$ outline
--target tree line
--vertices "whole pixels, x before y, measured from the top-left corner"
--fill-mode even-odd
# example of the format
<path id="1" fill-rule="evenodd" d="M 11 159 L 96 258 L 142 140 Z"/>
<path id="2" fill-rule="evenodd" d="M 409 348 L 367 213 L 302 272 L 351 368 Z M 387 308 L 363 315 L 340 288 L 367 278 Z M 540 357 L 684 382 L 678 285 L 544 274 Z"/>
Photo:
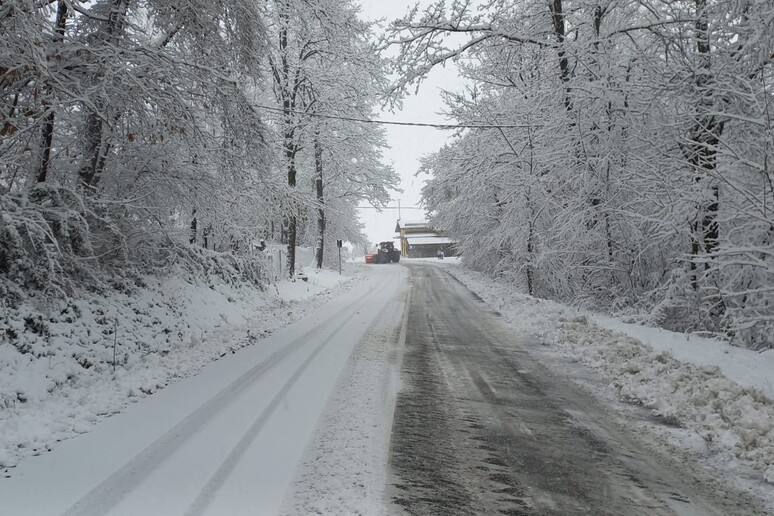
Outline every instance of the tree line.
<path id="1" fill-rule="evenodd" d="M 372 126 L 317 116 L 323 113 L 369 117 L 386 85 L 387 67 L 374 50 L 372 25 L 363 21 L 353 1 L 315 0 L 190 0 L 10 0 L 0 3 L 0 274 L 4 299 L 20 298 L 30 289 L 66 292 L 76 283 L 105 272 L 116 273 L 129 265 L 141 271 L 160 270 L 175 262 L 203 272 L 217 270 L 261 284 L 266 280 L 264 263 L 253 252 L 260 239 L 288 243 L 291 276 L 297 266 L 293 255 L 297 244 L 315 245 L 317 266 L 321 267 L 328 252 L 327 235 L 359 242 L 363 238 L 354 208 L 361 202 L 384 203 L 398 176 L 380 160 L 385 144 L 383 131 Z"/>
<path id="2" fill-rule="evenodd" d="M 444 93 L 449 116 L 464 125 L 487 124 L 496 127 L 460 130 L 450 144 L 424 160 L 422 170 L 432 175 L 422 194 L 436 224 L 456 238 L 466 264 L 519 285 L 529 294 L 600 308 L 674 329 L 728 336 L 736 343 L 758 349 L 774 347 L 774 155 L 772 92 L 774 78 L 774 3 L 769 0 L 604 1 L 594 0 L 500 0 L 481 2 L 458 0 L 415 9 L 392 24 L 382 44 L 400 53 L 393 66 L 402 79 L 394 87 L 402 91 L 420 82 L 433 67 L 454 60 L 466 85 L 461 91 Z"/>

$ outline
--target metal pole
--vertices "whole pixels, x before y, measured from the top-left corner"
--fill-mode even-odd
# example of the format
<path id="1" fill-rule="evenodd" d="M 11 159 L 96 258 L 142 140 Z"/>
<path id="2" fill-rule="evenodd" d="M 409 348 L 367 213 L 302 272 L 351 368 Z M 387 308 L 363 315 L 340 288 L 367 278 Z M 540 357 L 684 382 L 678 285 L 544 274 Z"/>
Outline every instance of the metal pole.
<path id="1" fill-rule="evenodd" d="M 339 269 L 340 275 L 342 274 L 341 257 L 341 247 L 338 247 L 339 265 Z"/>

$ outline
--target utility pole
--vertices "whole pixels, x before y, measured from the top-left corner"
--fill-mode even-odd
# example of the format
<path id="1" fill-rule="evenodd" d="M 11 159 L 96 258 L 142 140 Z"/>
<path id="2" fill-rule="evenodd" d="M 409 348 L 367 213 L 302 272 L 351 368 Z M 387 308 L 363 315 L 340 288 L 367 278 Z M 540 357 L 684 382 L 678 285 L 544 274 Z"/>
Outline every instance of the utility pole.
<path id="1" fill-rule="evenodd" d="M 340 275 L 342 274 L 341 255 L 341 249 L 343 244 L 342 240 L 338 239 L 337 240 L 338 255 L 339 261 L 339 269 Z"/>

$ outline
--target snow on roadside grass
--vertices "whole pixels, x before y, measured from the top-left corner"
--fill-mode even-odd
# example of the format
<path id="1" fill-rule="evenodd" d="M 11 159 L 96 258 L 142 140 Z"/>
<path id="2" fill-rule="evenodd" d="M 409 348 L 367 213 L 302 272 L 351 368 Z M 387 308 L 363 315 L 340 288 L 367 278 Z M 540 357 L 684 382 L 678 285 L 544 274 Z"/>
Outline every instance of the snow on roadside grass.
<path id="1" fill-rule="evenodd" d="M 98 422 L 177 379 L 192 375 L 210 362 L 259 340 L 300 317 L 307 310 L 352 287 L 352 276 L 339 276 L 337 272 L 308 270 L 308 281 L 282 282 L 264 292 L 249 286 L 236 287 L 214 281 L 210 284 L 189 283 L 174 275 L 162 280 L 147 276 L 141 285 L 108 293 L 76 292 L 72 300 L 38 307 L 32 297 L 16 310 L 0 309 L 0 468 L 10 468 L 26 456 L 43 453 L 56 442 L 90 430 Z M 117 363 L 113 368 L 113 346 Z"/>
<path id="2" fill-rule="evenodd" d="M 535 335 L 542 344 L 555 347 L 565 356 L 604 373 L 609 378 L 623 400 L 641 404 L 650 409 L 652 415 L 671 425 L 686 428 L 701 436 L 709 450 L 728 461 L 739 460 L 751 467 L 768 483 L 774 484 L 774 403 L 759 388 L 740 385 L 724 376 L 719 366 L 703 364 L 699 349 L 695 358 L 685 354 L 680 361 L 667 351 L 655 351 L 642 342 L 626 334 L 598 326 L 574 309 L 553 302 L 537 299 L 514 292 L 513 287 L 492 280 L 481 274 L 458 267 L 445 266 L 445 268 L 492 307 L 498 310 L 511 325 L 528 334 Z"/>

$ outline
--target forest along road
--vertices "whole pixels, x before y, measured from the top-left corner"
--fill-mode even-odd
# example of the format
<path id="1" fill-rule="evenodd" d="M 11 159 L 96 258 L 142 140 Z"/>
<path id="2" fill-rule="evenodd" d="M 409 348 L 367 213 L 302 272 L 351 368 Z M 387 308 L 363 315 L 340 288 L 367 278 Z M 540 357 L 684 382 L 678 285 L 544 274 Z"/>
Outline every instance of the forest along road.
<path id="1" fill-rule="evenodd" d="M 387 494 L 394 507 L 391 513 L 460 515 L 481 514 L 532 515 L 701 515 L 762 514 L 740 495 L 708 485 L 691 472 L 635 442 L 623 425 L 612 423 L 599 403 L 537 363 L 525 350 L 525 344 L 511 334 L 499 318 L 452 276 L 433 265 L 409 264 L 411 291 L 401 375 L 403 386 L 397 400 L 391 448 L 391 479 Z"/>
<path id="2" fill-rule="evenodd" d="M 406 283 L 406 268 L 385 266 L 372 270 L 364 281 L 348 293 L 306 313 L 302 319 L 267 338 L 212 363 L 195 376 L 177 382 L 98 425 L 94 431 L 58 444 L 51 452 L 26 460 L 0 481 L 0 516 L 81 516 L 276 515 L 320 414 L 355 346 L 397 296 L 403 297 Z"/>

